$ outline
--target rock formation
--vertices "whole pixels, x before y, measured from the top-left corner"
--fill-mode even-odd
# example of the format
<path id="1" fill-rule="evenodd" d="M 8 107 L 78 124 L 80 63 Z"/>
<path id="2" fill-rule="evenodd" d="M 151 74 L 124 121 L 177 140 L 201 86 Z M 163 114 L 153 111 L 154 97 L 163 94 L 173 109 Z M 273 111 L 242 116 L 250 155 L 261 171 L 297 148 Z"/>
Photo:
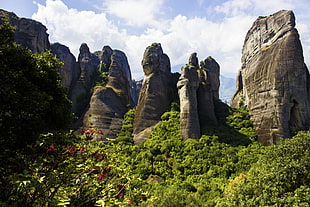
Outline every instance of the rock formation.
<path id="1" fill-rule="evenodd" d="M 76 62 L 76 58 L 74 56 L 70 51 L 68 47 L 59 43 L 53 43 L 50 48 L 52 53 L 54 53 L 58 59 L 64 63 L 64 64 L 60 70 L 59 73 L 62 79 L 61 83 L 63 87 L 68 89 L 69 92 L 72 84 L 76 82 L 80 74 L 80 70 Z"/>
<path id="2" fill-rule="evenodd" d="M 237 78 L 237 91 L 232 101 L 232 106 L 236 107 L 242 98 L 249 110 L 256 131 L 258 135 L 258 141 L 267 146 L 278 142 L 280 137 L 286 138 L 291 136 L 291 132 L 309 127 L 310 110 L 309 93 L 309 73 L 304 62 L 302 47 L 300 42 L 298 33 L 295 27 L 295 18 L 292 11 L 283 10 L 267 17 L 259 17 L 254 23 L 246 36 L 242 52 L 242 67 Z"/>
<path id="3" fill-rule="evenodd" d="M 89 50 L 87 44 L 83 43 L 80 47 L 80 51 L 78 59 L 78 65 L 80 72 L 79 78 L 78 79 L 72 86 L 70 98 L 72 101 L 72 111 L 79 116 L 84 112 L 88 104 L 90 96 L 90 89 L 94 86 L 95 82 L 94 78 L 97 74 L 97 68 L 99 64 L 99 60 L 97 56 L 93 55 Z"/>
<path id="4" fill-rule="evenodd" d="M 34 53 L 39 53 L 43 52 L 47 49 L 49 49 L 50 45 L 48 38 L 48 34 L 46 33 L 47 29 L 43 24 L 34 20 L 25 18 L 20 18 L 13 13 L 0 9 L 0 19 L 5 18 L 10 18 L 10 23 L 14 26 L 16 26 L 16 30 L 14 34 L 14 38 L 16 43 L 20 44 L 29 49 Z"/>
<path id="5" fill-rule="evenodd" d="M 143 80 L 138 81 L 132 80 L 132 86 L 131 93 L 133 101 L 135 106 L 137 105 L 139 96 L 142 86 L 142 84 Z"/>
<path id="6" fill-rule="evenodd" d="M 201 135 L 201 126 L 205 125 L 210 121 L 217 122 L 214 107 L 214 101 L 218 99 L 219 95 L 218 93 L 219 87 L 219 66 L 213 58 L 209 57 L 201 63 L 201 67 L 199 67 L 198 62 L 197 54 L 193 53 L 189 59 L 189 63 L 181 68 L 181 75 L 177 84 L 180 100 L 180 108 L 181 112 L 180 117 L 181 130 L 181 134 L 184 139 L 192 138 L 195 139 L 199 139 Z M 218 74 L 216 77 L 215 73 Z"/>
<path id="7" fill-rule="evenodd" d="M 220 79 L 219 80 L 220 74 L 220 67 L 218 63 L 211 57 L 210 56 L 201 62 L 201 63 L 200 67 L 205 69 L 206 72 L 207 70 L 208 77 L 207 75 L 208 80 L 207 80 L 210 84 L 214 100 L 215 100 L 219 99 L 219 95 Z"/>
<path id="8" fill-rule="evenodd" d="M 157 43 L 155 43 L 145 49 L 142 64 L 144 74 L 144 78 L 138 101 L 134 122 L 134 132 L 133 130 L 135 144 L 139 144 L 149 136 L 149 135 L 153 126 L 160 121 L 160 118 L 162 114 L 170 109 L 171 103 L 173 100 L 176 89 L 176 83 L 173 83 L 173 75 L 171 74 L 171 70 L 169 57 L 165 54 L 163 52 L 161 45 Z"/>
<path id="9" fill-rule="evenodd" d="M 130 93 L 131 89 L 131 72 L 128 63 L 126 55 L 122 52 L 118 50 L 114 50 L 110 57 L 105 59 L 101 58 L 101 63 L 106 65 L 111 62 L 108 68 L 109 75 L 107 84 L 104 86 L 96 86 L 93 93 L 90 101 L 89 108 L 85 114 L 83 120 L 83 125 L 86 127 L 90 127 L 95 126 L 99 129 L 103 131 L 103 134 L 97 139 L 111 138 L 115 138 L 119 132 L 124 116 L 132 102 Z M 99 57 L 103 57 L 107 51 L 105 47 Z"/>
<path id="10" fill-rule="evenodd" d="M 190 138 L 195 139 L 199 139 L 201 135 L 199 117 L 198 110 L 197 91 L 199 87 L 200 83 L 199 74 L 198 76 L 199 71 L 198 70 L 199 66 L 198 64 L 198 60 L 195 53 L 193 53 L 190 58 L 188 64 L 182 67 L 181 71 L 181 75 L 179 80 L 177 84 L 180 100 L 180 108 L 181 112 L 180 117 L 181 130 L 181 134 L 184 139 Z"/>

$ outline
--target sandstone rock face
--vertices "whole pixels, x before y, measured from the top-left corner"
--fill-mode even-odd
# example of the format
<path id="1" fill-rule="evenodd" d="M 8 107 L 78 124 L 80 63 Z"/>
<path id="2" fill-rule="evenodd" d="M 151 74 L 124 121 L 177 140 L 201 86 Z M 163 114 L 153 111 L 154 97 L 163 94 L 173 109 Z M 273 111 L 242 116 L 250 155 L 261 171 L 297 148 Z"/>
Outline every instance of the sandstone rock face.
<path id="1" fill-rule="evenodd" d="M 14 13 L 5 11 L 5 10 L 0 9 L 0 19 L 3 18 L 9 17 L 10 19 L 10 23 L 14 26 L 16 26 L 16 30 L 14 35 L 15 41 L 15 42 L 24 46 L 29 49 L 34 53 L 39 53 L 43 52 L 50 47 L 50 44 L 48 39 L 47 28 L 42 24 L 41 23 L 31 19 L 21 18 L 17 17 Z"/>
<path id="2" fill-rule="evenodd" d="M 189 63 L 189 64 L 182 67 L 181 71 L 181 75 L 179 80 L 177 84 L 180 100 L 180 108 L 181 112 L 180 117 L 181 130 L 181 134 L 184 139 L 190 138 L 195 139 L 199 139 L 201 135 L 200 128 L 199 116 L 198 111 L 197 91 L 200 85 L 200 81 L 198 75 L 198 65 L 191 65 L 191 57 Z"/>
<path id="3" fill-rule="evenodd" d="M 220 74 L 220 67 L 218 63 L 211 57 L 210 56 L 203 60 L 200 67 L 203 68 L 205 68 L 207 72 L 207 77 L 205 76 L 207 79 L 206 81 L 210 83 L 211 89 L 214 99 L 215 100 L 219 99 L 219 95 L 220 79 L 219 80 Z"/>
<path id="4" fill-rule="evenodd" d="M 105 138 L 115 138 L 119 132 L 122 122 L 124 115 L 128 110 L 128 106 L 132 103 L 131 95 L 131 72 L 128 63 L 126 55 L 122 52 L 118 50 L 113 50 L 113 54 L 112 52 L 110 58 L 102 59 L 102 63 L 107 64 L 110 60 L 108 83 L 104 86 L 96 86 L 93 93 L 90 101 L 89 108 L 85 114 L 83 120 L 83 126 L 88 127 L 96 126 L 99 129 L 103 131 L 103 134 L 98 138 L 102 140 Z M 106 51 L 104 48 L 100 57 L 103 57 Z"/>
<path id="5" fill-rule="evenodd" d="M 177 85 L 179 94 L 180 102 L 180 108 L 181 112 L 180 117 L 181 130 L 181 134 L 184 139 L 192 138 L 193 139 L 199 139 L 201 135 L 201 126 L 205 125 L 209 121 L 217 122 L 215 114 L 214 105 L 214 101 L 218 99 L 219 95 L 218 93 L 219 87 L 219 66 L 214 59 L 210 57 L 202 62 L 201 68 L 199 68 L 197 54 L 193 53 L 189 59 L 189 63 L 181 68 L 181 75 L 178 81 Z M 215 71 L 218 75 L 217 77 L 214 75 Z"/>
<path id="6" fill-rule="evenodd" d="M 282 10 L 268 17 L 261 17 L 256 20 L 246 36 L 242 52 L 242 68 L 237 79 L 237 91 L 232 101 L 233 106 L 237 106 L 240 99 L 243 95 L 245 105 L 247 105 L 257 133 L 259 142 L 265 145 L 273 144 L 278 142 L 280 137 L 286 138 L 291 136 L 291 132 L 309 127 L 310 110 L 309 89 L 309 73 L 304 62 L 302 48 L 297 30 L 295 28 L 295 18 L 293 12 Z"/>
<path id="7" fill-rule="evenodd" d="M 76 82 L 80 74 L 80 70 L 76 62 L 76 60 L 74 56 L 70 51 L 68 47 L 63 45 L 59 43 L 53 43 L 50 48 L 52 53 L 54 53 L 58 59 L 60 59 L 64 64 L 60 70 L 59 73 L 62 79 L 61 83 L 63 87 L 68 89 L 70 91 L 72 83 Z"/>
<path id="8" fill-rule="evenodd" d="M 161 45 L 157 43 L 155 43 L 145 49 L 142 64 L 144 74 L 144 78 L 138 101 L 135 117 L 134 124 L 134 132 L 133 130 L 135 144 L 139 144 L 149 136 L 149 135 L 153 126 L 160 121 L 161 115 L 169 109 L 174 96 L 174 91 L 176 91 L 176 83 L 173 83 L 173 75 L 171 74 L 171 70 L 169 57 L 165 54 L 163 52 Z"/>
<path id="9" fill-rule="evenodd" d="M 97 68 L 99 64 L 99 60 L 98 57 L 90 53 L 89 49 L 87 45 L 88 44 L 83 43 L 80 48 L 80 51 L 78 59 L 78 63 L 77 63 L 80 70 L 80 74 L 78 80 L 74 83 L 72 84 L 72 88 L 70 98 L 72 101 L 72 111 L 78 115 L 79 117 L 86 108 L 90 97 L 90 90 L 94 85 L 95 81 L 94 80 L 94 76 L 95 76 L 97 72 Z"/>

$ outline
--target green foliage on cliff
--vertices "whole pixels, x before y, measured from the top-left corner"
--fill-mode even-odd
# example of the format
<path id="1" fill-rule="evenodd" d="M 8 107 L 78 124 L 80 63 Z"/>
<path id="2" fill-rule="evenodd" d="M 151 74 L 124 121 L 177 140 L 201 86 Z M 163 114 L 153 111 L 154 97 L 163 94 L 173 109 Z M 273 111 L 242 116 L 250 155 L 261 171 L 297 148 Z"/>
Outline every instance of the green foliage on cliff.
<path id="1" fill-rule="evenodd" d="M 231 108 L 226 104 L 218 100 L 215 104 L 215 110 L 218 123 L 210 122 L 202 126 L 202 133 L 209 136 L 214 135 L 219 136 L 219 141 L 230 144 L 234 146 L 243 145 L 247 145 L 251 143 L 256 140 L 256 134 L 253 128 L 253 124 L 250 118 L 249 112 L 245 106 L 241 106 L 240 108 Z"/>

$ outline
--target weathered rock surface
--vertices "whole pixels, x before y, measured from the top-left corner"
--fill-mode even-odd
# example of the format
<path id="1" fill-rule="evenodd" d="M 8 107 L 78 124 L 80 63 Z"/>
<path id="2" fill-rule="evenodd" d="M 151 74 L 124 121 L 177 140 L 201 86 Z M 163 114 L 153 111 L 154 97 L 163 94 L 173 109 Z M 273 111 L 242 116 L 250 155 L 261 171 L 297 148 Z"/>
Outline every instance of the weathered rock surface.
<path id="1" fill-rule="evenodd" d="M 155 43 L 145 49 L 142 64 L 144 74 L 144 78 L 138 101 L 134 122 L 134 132 L 133 130 L 135 144 L 139 144 L 149 136 L 152 127 L 159 122 L 162 114 L 167 111 L 170 107 L 176 92 L 176 83 L 172 83 L 174 79 L 171 73 L 171 69 L 169 57 L 165 54 L 163 52 L 161 45 L 157 43 Z"/>
<path id="2" fill-rule="evenodd" d="M 103 131 L 103 133 L 99 139 L 110 138 L 115 138 L 119 132 L 122 122 L 124 115 L 128 110 L 128 106 L 132 103 L 131 95 L 131 72 L 128 63 L 126 55 L 122 52 L 118 50 L 113 50 L 113 53 L 108 53 L 111 54 L 110 58 L 101 59 L 102 63 L 107 65 L 109 61 L 111 62 L 108 70 L 109 74 L 108 79 L 108 83 L 104 86 L 96 86 L 93 93 L 90 101 L 89 108 L 85 114 L 83 120 L 83 125 L 86 127 L 90 127 L 95 126 L 99 129 Z M 104 48 L 100 57 L 103 57 L 106 52 L 106 48 Z"/>
<path id="3" fill-rule="evenodd" d="M 68 47 L 59 43 L 53 43 L 50 48 L 52 53 L 54 53 L 58 59 L 60 59 L 64 64 L 60 70 L 59 73 L 62 79 L 61 83 L 63 87 L 68 89 L 70 91 L 72 83 L 75 83 L 80 75 L 80 69 L 77 64 L 76 62 L 76 58 L 74 56 L 70 51 Z"/>
<path id="4" fill-rule="evenodd" d="M 16 26 L 16 30 L 14 34 L 14 38 L 16 43 L 20 44 L 29 49 L 34 53 L 39 53 L 43 52 L 47 49 L 49 49 L 50 45 L 48 38 L 48 34 L 46 33 L 47 29 L 43 24 L 34 20 L 25 18 L 20 18 L 13 13 L 0 9 L 0 19 L 9 17 L 10 19 L 10 23 L 14 26 Z"/>
<path id="5" fill-rule="evenodd" d="M 80 75 L 78 79 L 75 83 L 72 84 L 72 87 L 70 99 L 72 100 L 72 111 L 78 115 L 79 116 L 84 112 L 88 104 L 90 96 L 90 89 L 94 86 L 95 82 L 94 76 L 98 75 L 97 74 L 97 68 L 99 64 L 99 60 L 97 56 L 93 55 L 89 50 L 87 44 L 83 43 L 80 47 L 80 51 L 78 59 L 78 63 L 77 63 L 80 70 Z"/>
<path id="6" fill-rule="evenodd" d="M 292 11 L 283 10 L 267 17 L 261 17 L 256 20 L 246 36 L 242 52 L 242 66 L 237 79 L 237 91 L 232 101 L 232 106 L 237 107 L 240 98 L 244 98 L 244 102 L 248 107 L 256 131 L 258 135 L 258 141 L 267 146 L 278 142 L 280 137 L 286 138 L 291 136 L 291 132 L 307 128 L 309 125 L 310 112 L 309 89 L 309 73 L 304 62 L 302 47 L 300 42 L 298 33 L 295 27 L 295 18 Z"/>
<path id="7" fill-rule="evenodd" d="M 196 61 L 191 61 L 194 59 L 193 56 L 197 58 L 195 53 L 191 55 L 189 60 L 189 64 L 182 67 L 181 71 L 181 75 L 179 80 L 177 84 L 180 100 L 180 108 L 181 112 L 180 114 L 181 134 L 184 139 L 190 138 L 195 139 L 199 139 L 201 135 L 199 117 L 198 110 L 197 91 L 200 84 L 200 80 L 198 74 L 199 73 L 198 68 L 198 58 L 196 66 L 194 65 Z"/>
<path id="8" fill-rule="evenodd" d="M 177 84 L 180 100 L 180 108 L 181 112 L 180 117 L 181 130 L 181 134 L 184 139 L 192 138 L 193 139 L 199 139 L 201 135 L 201 126 L 205 125 L 210 121 L 216 122 L 217 120 L 215 114 L 214 105 L 214 101 L 218 99 L 219 95 L 219 66 L 213 58 L 209 57 L 202 62 L 201 68 L 199 68 L 197 54 L 193 52 L 189 59 L 189 63 L 181 68 L 181 75 Z M 215 75 L 216 72 L 218 76 Z"/>
<path id="9" fill-rule="evenodd" d="M 132 84 L 131 95 L 135 106 L 136 106 L 138 102 L 138 98 L 142 87 L 142 84 L 143 80 L 139 81 L 132 80 Z"/>
<path id="10" fill-rule="evenodd" d="M 206 81 L 210 83 L 211 89 L 214 99 L 215 100 L 219 99 L 219 95 L 220 79 L 219 80 L 220 74 L 220 67 L 218 63 L 210 56 L 201 62 L 201 66 L 199 67 L 206 69 L 207 73 L 207 76 L 205 76 L 207 80 Z"/>

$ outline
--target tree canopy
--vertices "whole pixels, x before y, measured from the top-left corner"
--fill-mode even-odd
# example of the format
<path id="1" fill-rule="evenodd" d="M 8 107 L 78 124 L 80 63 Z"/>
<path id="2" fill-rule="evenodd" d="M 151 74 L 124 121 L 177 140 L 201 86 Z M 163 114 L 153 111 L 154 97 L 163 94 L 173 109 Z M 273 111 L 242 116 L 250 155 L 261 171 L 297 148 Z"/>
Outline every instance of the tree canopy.
<path id="1" fill-rule="evenodd" d="M 26 49 L 20 45 L 14 44 L 14 27 L 9 24 L 8 20 L 4 20 L 0 26 L 0 98 L 1 102 L 0 109 L 0 145 L 4 148 L 20 148 L 30 143 L 37 138 L 40 132 L 51 130 L 66 129 L 70 121 L 71 115 L 69 106 L 70 102 L 67 98 L 65 90 L 62 88 L 58 71 L 62 64 L 52 53 L 48 51 L 41 54 L 32 54 L 30 50 Z"/>

